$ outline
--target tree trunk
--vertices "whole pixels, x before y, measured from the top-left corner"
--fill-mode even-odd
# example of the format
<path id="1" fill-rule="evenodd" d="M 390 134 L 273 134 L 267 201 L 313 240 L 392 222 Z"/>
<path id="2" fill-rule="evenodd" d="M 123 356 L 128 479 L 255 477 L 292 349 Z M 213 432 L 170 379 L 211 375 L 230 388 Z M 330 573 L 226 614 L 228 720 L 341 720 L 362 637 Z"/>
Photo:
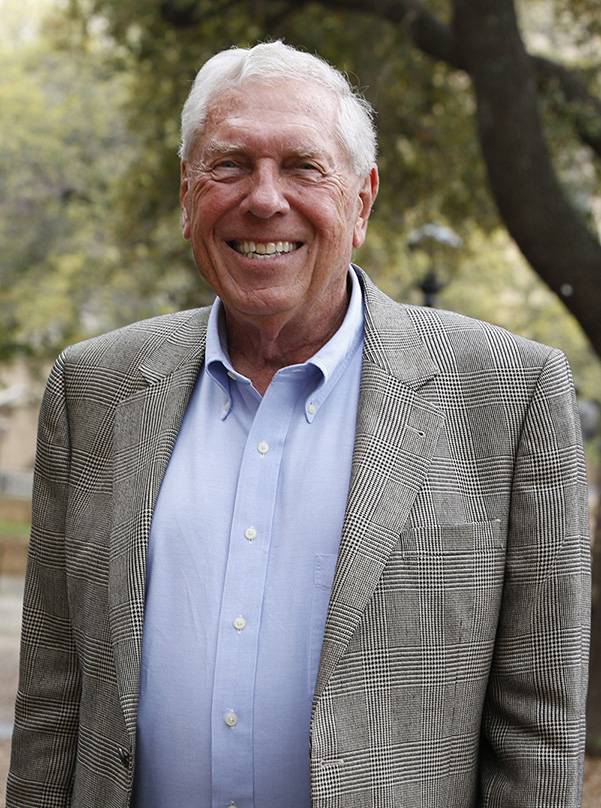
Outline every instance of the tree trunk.
<path id="1" fill-rule="evenodd" d="M 463 55 L 475 89 L 479 135 L 492 192 L 505 225 L 528 261 L 578 320 L 597 352 L 601 357 L 601 320 L 600 316 L 601 245 L 587 228 L 583 219 L 566 197 L 558 181 L 551 162 L 538 111 L 537 88 L 532 64 L 519 34 L 513 0 L 454 0 L 454 28 L 456 45 Z"/>

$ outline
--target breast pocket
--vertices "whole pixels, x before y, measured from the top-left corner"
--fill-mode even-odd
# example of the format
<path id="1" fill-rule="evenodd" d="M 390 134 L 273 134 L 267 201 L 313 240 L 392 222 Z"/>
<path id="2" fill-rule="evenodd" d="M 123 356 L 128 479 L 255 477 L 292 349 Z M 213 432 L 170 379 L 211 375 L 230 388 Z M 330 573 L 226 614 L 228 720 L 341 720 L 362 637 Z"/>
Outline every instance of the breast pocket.
<path id="1" fill-rule="evenodd" d="M 337 554 L 316 554 L 314 560 L 314 567 L 310 625 L 309 648 L 308 683 L 309 692 L 313 694 L 317 675 L 327 613 L 337 560 Z"/>
<path id="2" fill-rule="evenodd" d="M 382 599 L 385 606 L 388 631 L 399 646 L 453 649 L 453 653 L 463 656 L 470 649 L 492 647 L 496 631 L 504 578 L 505 554 L 504 550 L 505 538 L 498 520 L 456 525 L 430 525 L 408 529 L 402 532 L 397 546 L 389 559 L 380 583 Z"/>

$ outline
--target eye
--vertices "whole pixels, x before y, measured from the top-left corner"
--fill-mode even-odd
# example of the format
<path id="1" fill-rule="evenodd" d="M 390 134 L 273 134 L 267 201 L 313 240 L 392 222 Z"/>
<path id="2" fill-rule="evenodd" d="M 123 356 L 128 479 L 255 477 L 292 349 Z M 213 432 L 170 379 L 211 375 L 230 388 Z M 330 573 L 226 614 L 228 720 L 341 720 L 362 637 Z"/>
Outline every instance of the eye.
<path id="1" fill-rule="evenodd" d="M 312 160 L 301 159 L 290 164 L 290 170 L 295 173 L 301 178 L 304 178 L 308 180 L 313 179 L 317 179 L 322 176 L 324 172 L 322 167 L 316 162 Z"/>
<path id="2" fill-rule="evenodd" d="M 215 181 L 227 181 L 234 180 L 246 174 L 248 169 L 244 161 L 229 157 L 225 157 L 216 161 L 211 168 L 211 173 Z"/>

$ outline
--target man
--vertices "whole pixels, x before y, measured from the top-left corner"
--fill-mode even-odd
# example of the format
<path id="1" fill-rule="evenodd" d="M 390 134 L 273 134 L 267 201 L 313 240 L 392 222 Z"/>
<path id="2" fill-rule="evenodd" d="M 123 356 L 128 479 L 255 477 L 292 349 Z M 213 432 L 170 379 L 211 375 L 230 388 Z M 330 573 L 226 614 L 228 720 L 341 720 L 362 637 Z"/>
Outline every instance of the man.
<path id="1" fill-rule="evenodd" d="M 202 67 L 184 108 L 181 181 L 182 224 L 200 270 L 219 296 L 213 307 L 142 322 L 66 350 L 52 371 L 41 412 L 30 558 L 25 596 L 22 663 L 7 806 L 274 808 L 530 806 L 561 808 L 580 805 L 588 613 L 588 551 L 584 466 L 570 373 L 562 353 L 459 315 L 399 305 L 387 298 L 350 262 L 352 250 L 362 244 L 378 186 L 374 134 L 368 108 L 329 65 L 278 43 L 222 52 Z"/>

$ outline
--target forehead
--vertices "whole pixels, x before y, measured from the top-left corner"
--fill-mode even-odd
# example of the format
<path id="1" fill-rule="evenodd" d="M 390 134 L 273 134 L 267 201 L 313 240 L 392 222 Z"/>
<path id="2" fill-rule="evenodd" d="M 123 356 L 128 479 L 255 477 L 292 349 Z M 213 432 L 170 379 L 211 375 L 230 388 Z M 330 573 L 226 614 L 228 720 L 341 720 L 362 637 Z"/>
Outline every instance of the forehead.
<path id="1" fill-rule="evenodd" d="M 241 88 L 229 88 L 211 101 L 197 144 L 204 151 L 214 145 L 220 148 L 229 144 L 250 148 L 285 149 L 319 151 L 336 159 L 340 159 L 342 150 L 336 135 L 337 99 L 331 91 L 306 81 L 285 80 L 274 84 L 248 80 Z"/>

